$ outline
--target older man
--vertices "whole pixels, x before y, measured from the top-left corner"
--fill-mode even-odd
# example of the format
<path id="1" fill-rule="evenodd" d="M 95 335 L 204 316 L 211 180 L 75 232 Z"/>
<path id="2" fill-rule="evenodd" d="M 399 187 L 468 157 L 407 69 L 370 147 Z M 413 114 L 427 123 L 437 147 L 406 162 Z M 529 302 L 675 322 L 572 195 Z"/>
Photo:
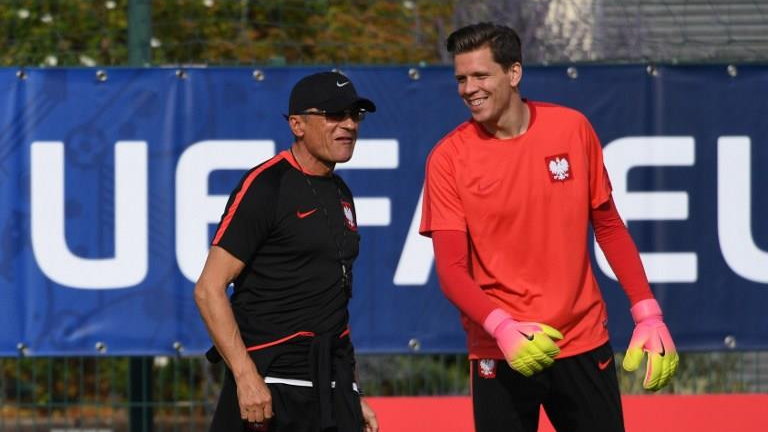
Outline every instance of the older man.
<path id="1" fill-rule="evenodd" d="M 355 359 L 348 328 L 348 303 L 351 295 L 353 263 L 358 254 L 359 237 L 352 194 L 344 181 L 333 173 L 336 164 L 346 162 L 352 157 L 360 124 L 366 113 L 375 111 L 374 102 L 358 96 L 352 81 L 338 72 L 325 72 L 310 75 L 299 81 L 291 92 L 287 120 L 295 140 L 290 148 L 251 169 L 231 194 L 217 230 L 204 268 L 195 288 L 195 299 L 215 346 L 208 354 L 211 359 L 223 358 L 228 368 L 220 399 L 211 426 L 211 431 L 255 430 L 320 432 L 329 430 L 343 432 L 378 431 L 375 414 L 360 397 L 355 377 Z M 235 284 L 231 299 L 226 296 L 226 288 L 231 283 Z"/>

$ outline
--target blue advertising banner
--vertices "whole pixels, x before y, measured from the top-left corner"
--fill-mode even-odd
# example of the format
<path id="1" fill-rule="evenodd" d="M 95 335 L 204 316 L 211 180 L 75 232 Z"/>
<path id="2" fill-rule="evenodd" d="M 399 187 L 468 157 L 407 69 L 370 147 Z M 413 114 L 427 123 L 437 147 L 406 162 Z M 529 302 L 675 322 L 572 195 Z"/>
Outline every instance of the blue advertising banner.
<path id="1" fill-rule="evenodd" d="M 211 345 L 191 295 L 228 195 L 244 171 L 289 146 L 292 138 L 284 119 L 289 91 L 299 78 L 320 68 L 270 68 L 259 71 L 244 68 L 118 69 L 0 69 L 0 316 L 0 355 L 199 355 Z M 768 196 L 760 185 L 768 184 L 768 127 L 768 66 L 649 67 L 629 66 L 527 67 L 522 88 L 524 97 L 571 106 L 587 114 L 602 140 L 616 202 L 636 241 L 652 285 L 680 350 L 767 349 L 768 337 Z M 441 294 L 435 277 L 430 241 L 417 235 L 425 160 L 435 142 L 469 116 L 457 95 L 451 68 L 358 67 L 345 69 L 360 93 L 374 100 L 380 109 L 365 120 L 353 160 L 336 168 L 355 192 L 362 243 L 356 266 L 351 328 L 358 352 L 463 352 L 464 338 L 457 311 Z M 609 327 L 617 349 L 622 349 L 632 330 L 627 299 L 598 249 L 594 266 L 610 312 Z"/>

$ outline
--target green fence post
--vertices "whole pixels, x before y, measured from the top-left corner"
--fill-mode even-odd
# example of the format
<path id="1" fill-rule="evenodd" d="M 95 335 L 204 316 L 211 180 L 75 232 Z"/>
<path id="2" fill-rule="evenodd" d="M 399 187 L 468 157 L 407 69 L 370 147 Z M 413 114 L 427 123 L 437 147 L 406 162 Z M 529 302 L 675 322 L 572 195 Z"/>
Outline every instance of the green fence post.
<path id="1" fill-rule="evenodd" d="M 130 432 L 152 432 L 154 428 L 154 424 L 152 399 L 152 375 L 153 357 L 130 357 L 129 370 L 130 379 L 129 383 L 130 405 Z"/>
<path id="2" fill-rule="evenodd" d="M 128 14 L 128 47 L 129 51 L 128 60 L 130 66 L 147 66 L 150 62 L 150 58 L 151 20 L 151 0 L 130 0 Z"/>

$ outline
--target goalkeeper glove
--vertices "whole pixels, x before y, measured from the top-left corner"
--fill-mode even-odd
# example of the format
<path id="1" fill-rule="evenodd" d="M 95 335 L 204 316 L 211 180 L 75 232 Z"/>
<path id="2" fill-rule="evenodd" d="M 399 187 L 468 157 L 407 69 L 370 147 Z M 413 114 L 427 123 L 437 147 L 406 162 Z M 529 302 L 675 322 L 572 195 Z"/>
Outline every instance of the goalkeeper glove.
<path id="1" fill-rule="evenodd" d="M 485 320 L 483 326 L 488 333 L 494 336 L 498 345 L 511 368 L 528 377 L 553 364 L 555 358 L 561 351 L 552 339 L 563 339 L 562 334 L 557 330 L 547 325 L 533 322 L 517 322 L 507 313 L 498 308 L 492 311 Z"/>
<path id="2" fill-rule="evenodd" d="M 646 372 L 643 387 L 648 390 L 656 391 L 667 385 L 677 369 L 679 357 L 668 329 L 662 319 L 662 313 L 658 302 L 654 299 L 648 299 L 637 302 L 631 309 L 631 314 L 636 325 L 625 356 L 623 362 L 624 369 L 628 371 L 635 371 L 640 365 L 644 352 L 648 353 Z"/>

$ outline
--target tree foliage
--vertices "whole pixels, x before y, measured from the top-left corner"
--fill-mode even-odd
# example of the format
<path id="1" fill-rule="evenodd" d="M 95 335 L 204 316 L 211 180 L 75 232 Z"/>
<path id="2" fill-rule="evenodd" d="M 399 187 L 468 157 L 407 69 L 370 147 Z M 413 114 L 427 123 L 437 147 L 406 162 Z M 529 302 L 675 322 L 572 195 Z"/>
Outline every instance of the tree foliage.
<path id="1" fill-rule="evenodd" d="M 446 61 L 442 46 L 453 12 L 454 2 L 408 0 L 404 1 L 367 0 L 163 0 L 151 2 L 151 22 L 129 22 L 130 0 L 13 0 L 0 3 L 0 64 L 7 66 L 118 66 L 127 64 L 129 52 L 128 35 L 131 26 L 149 26 L 151 37 L 148 63 L 152 65 L 185 64 L 228 65 L 384 64 L 440 63 Z"/>

